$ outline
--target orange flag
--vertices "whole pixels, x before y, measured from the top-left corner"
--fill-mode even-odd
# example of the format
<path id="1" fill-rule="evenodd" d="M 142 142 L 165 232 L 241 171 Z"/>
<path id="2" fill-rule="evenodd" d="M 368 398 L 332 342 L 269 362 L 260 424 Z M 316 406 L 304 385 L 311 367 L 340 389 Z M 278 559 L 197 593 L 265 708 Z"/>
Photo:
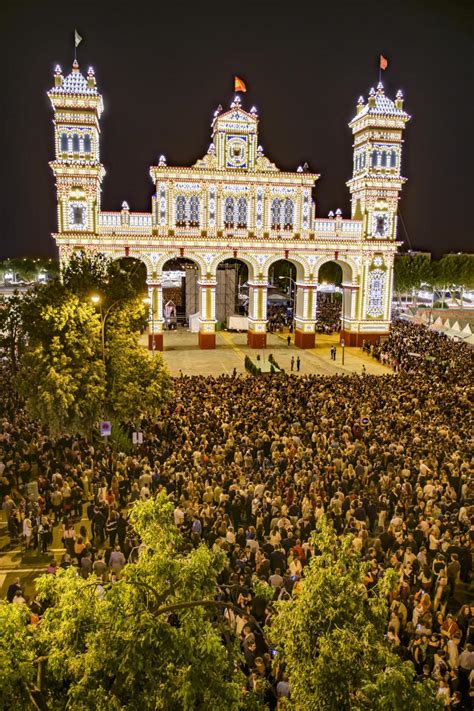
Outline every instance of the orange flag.
<path id="1" fill-rule="evenodd" d="M 388 61 L 381 53 L 380 58 L 380 69 L 385 70 L 387 69 L 388 65 Z"/>
<path id="2" fill-rule="evenodd" d="M 234 78 L 234 91 L 237 92 L 247 92 L 246 85 L 242 79 L 236 76 Z"/>

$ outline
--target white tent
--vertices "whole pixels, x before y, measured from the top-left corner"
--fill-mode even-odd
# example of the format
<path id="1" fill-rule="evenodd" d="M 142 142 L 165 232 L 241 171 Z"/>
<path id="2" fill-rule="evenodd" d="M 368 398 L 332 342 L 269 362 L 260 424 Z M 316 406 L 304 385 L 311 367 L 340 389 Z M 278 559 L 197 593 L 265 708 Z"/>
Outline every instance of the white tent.
<path id="1" fill-rule="evenodd" d="M 192 333 L 198 333 L 199 331 L 199 311 L 198 313 L 191 315 L 190 314 L 188 320 L 189 322 L 189 331 Z"/>

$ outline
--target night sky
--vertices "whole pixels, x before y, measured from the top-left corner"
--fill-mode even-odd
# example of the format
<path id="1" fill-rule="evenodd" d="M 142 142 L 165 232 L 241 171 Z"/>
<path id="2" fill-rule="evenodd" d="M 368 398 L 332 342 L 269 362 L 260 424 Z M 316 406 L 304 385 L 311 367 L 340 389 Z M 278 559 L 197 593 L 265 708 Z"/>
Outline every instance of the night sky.
<path id="1" fill-rule="evenodd" d="M 101 157 L 107 172 L 102 191 L 102 210 L 119 210 L 124 198 L 137 211 L 150 211 L 153 188 L 148 169 L 164 152 L 170 165 L 191 165 L 206 152 L 210 139 L 210 121 L 219 102 L 227 109 L 233 96 L 233 78 L 236 73 L 246 81 L 248 92 L 242 95 L 244 109 L 256 105 L 260 119 L 260 141 L 267 155 L 282 169 L 293 170 L 307 160 L 311 170 L 322 174 L 314 193 L 319 217 L 340 206 L 345 217 L 350 217 L 349 192 L 344 183 L 351 177 L 352 161 L 351 134 L 347 124 L 354 114 L 357 99 L 378 82 L 378 54 L 383 53 L 391 62 L 382 79 L 391 99 L 400 87 L 405 95 L 405 108 L 412 117 L 406 129 L 402 173 L 408 178 L 400 205 L 412 248 L 440 253 L 459 250 L 474 251 L 472 238 L 474 94 L 474 3 L 432 0 L 428 2 L 348 2 L 236 0 L 184 3 L 177 0 L 148 2 L 52 2 L 45 0 L 1 2 L 2 102 L 0 113 L 2 147 L 1 176 L 2 182 L 0 256 L 53 256 L 56 252 L 50 233 L 56 229 L 56 203 L 54 180 L 47 162 L 53 159 L 52 109 L 45 92 L 53 86 L 53 69 L 58 62 L 68 74 L 74 57 L 73 34 L 75 26 L 84 39 L 77 52 L 83 73 L 92 64 L 106 106 L 101 123 Z M 399 237 L 410 247 L 400 224 Z"/>

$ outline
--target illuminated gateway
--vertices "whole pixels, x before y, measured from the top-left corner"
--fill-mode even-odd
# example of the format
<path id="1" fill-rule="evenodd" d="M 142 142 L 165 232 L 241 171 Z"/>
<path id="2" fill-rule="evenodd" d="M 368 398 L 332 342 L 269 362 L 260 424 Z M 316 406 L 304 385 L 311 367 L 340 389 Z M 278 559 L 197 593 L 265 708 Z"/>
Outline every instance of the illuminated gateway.
<path id="1" fill-rule="evenodd" d="M 370 91 L 367 102 L 359 98 L 356 114 L 349 125 L 354 135 L 353 175 L 347 184 L 351 193 L 352 217 L 344 220 L 339 209 L 326 219 L 316 218 L 312 192 L 318 175 L 300 167 L 294 172 L 282 172 L 265 156 L 258 140 L 258 118 L 256 109 L 244 110 L 237 95 L 227 112 L 218 107 L 212 122 L 212 141 L 206 155 L 190 167 L 168 166 L 163 155 L 149 171 L 155 187 L 150 213 L 135 213 L 125 201 L 120 212 L 104 212 L 101 208 L 101 184 L 106 171 L 100 161 L 100 119 L 104 106 L 91 68 L 84 77 L 75 61 L 71 73 L 64 78 L 60 66 L 55 69 L 54 86 L 48 94 L 54 110 L 55 160 L 50 163 L 56 179 L 58 208 L 58 232 L 54 234 L 62 263 L 76 250 L 103 252 L 114 258 L 131 256 L 145 262 L 150 300 L 149 348 L 163 350 L 163 268 L 169 260 L 186 257 L 197 265 L 199 293 L 199 347 L 215 348 L 217 266 L 228 258 L 239 259 L 248 266 L 249 299 L 248 342 L 251 347 L 265 348 L 268 278 L 270 265 L 284 258 L 296 266 L 295 342 L 298 347 L 309 348 L 315 345 L 315 323 L 319 268 L 328 261 L 336 261 L 342 267 L 344 296 L 343 335 L 346 345 L 359 345 L 363 339 L 373 340 L 389 331 L 393 262 L 397 247 L 397 203 L 404 180 L 400 173 L 403 129 L 410 116 L 404 111 L 401 91 L 393 101 L 386 96 L 382 84 Z"/>

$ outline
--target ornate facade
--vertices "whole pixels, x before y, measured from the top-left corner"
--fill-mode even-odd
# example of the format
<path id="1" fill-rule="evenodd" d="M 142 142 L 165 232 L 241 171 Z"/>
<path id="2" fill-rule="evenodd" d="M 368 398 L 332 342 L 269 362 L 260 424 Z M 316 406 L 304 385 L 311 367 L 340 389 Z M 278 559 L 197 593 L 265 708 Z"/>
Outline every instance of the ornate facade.
<path id="1" fill-rule="evenodd" d="M 249 346 L 263 348 L 266 344 L 267 287 L 270 265 L 284 258 L 296 266 L 295 344 L 305 349 L 315 345 L 315 324 L 319 268 L 327 261 L 337 261 L 343 269 L 343 333 L 346 345 L 360 344 L 364 338 L 372 341 L 389 329 L 392 292 L 393 259 L 397 249 L 397 204 L 404 179 L 400 174 L 403 130 L 410 117 L 404 110 L 401 91 L 393 101 L 386 96 L 382 84 L 371 90 L 366 104 L 360 97 L 355 116 L 349 124 L 354 136 L 353 176 L 348 182 L 352 204 L 352 219 L 343 219 L 340 209 L 325 219 L 316 217 L 312 191 L 319 176 L 299 166 L 295 172 L 282 172 L 266 157 L 258 141 L 258 117 L 256 109 L 244 110 L 237 95 L 227 112 L 218 107 L 212 122 L 212 139 L 207 154 L 190 167 L 168 166 L 164 156 L 149 170 L 155 189 L 149 213 L 135 213 L 124 201 L 120 213 L 101 210 L 101 184 L 106 172 L 100 160 L 100 119 L 104 106 L 91 68 L 84 77 L 75 61 L 71 73 L 65 77 L 57 66 L 49 96 L 54 110 L 55 158 L 50 164 L 56 179 L 58 211 L 58 232 L 53 235 L 63 262 L 76 250 L 104 252 L 114 258 L 134 257 L 146 263 L 150 301 L 149 348 L 163 349 L 163 314 L 162 275 L 165 264 L 172 259 L 186 257 L 197 265 L 199 272 L 200 306 L 199 344 L 203 348 L 215 348 L 215 303 L 216 271 L 220 263 L 229 258 L 242 260 L 249 269 Z"/>

